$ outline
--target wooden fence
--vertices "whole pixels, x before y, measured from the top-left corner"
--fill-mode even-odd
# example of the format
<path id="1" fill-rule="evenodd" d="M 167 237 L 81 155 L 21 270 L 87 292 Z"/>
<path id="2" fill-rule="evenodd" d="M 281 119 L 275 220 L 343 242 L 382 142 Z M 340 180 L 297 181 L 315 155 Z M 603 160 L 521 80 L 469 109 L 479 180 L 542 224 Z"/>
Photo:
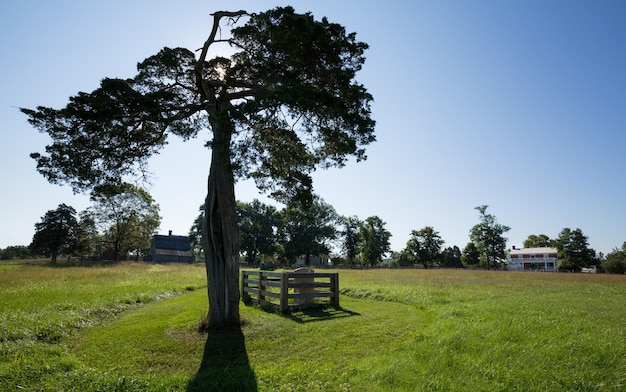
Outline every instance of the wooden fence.
<path id="1" fill-rule="evenodd" d="M 281 312 L 288 312 L 294 308 L 306 308 L 321 304 L 315 301 L 318 298 L 328 298 L 332 306 L 339 307 L 339 282 L 338 273 L 290 272 L 246 271 L 242 271 L 242 297 L 248 296 L 254 301 L 260 304 L 270 304 L 274 306 L 278 306 Z"/>

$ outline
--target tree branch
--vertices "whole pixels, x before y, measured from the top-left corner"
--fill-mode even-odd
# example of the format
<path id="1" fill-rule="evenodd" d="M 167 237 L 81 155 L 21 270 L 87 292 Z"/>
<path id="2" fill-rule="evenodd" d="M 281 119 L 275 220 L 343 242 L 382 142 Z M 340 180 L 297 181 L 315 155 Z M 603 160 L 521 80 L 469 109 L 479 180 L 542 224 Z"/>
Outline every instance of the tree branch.
<path id="1" fill-rule="evenodd" d="M 218 32 L 220 20 L 224 17 L 237 18 L 249 14 L 244 10 L 231 12 L 229 11 L 220 11 L 210 14 L 214 17 L 213 26 L 210 35 L 203 45 L 201 53 L 195 67 L 196 81 L 197 85 L 205 99 L 211 99 L 209 87 L 204 81 L 202 77 L 202 71 L 208 52 L 209 47 L 216 41 L 215 38 Z"/>

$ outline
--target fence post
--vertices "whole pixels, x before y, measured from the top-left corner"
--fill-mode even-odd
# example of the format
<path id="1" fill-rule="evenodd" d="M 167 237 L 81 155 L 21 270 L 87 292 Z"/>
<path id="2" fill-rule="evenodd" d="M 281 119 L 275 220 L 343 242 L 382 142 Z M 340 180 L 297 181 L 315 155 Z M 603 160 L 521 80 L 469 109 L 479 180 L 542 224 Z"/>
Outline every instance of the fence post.
<path id="1" fill-rule="evenodd" d="M 289 309 L 288 302 L 288 296 L 289 288 L 288 284 L 289 280 L 289 274 L 283 272 L 280 276 L 280 309 L 282 313 L 287 313 Z"/>
<path id="2" fill-rule="evenodd" d="M 241 274 L 241 298 L 245 299 L 246 292 L 245 290 L 247 286 L 246 279 L 247 271 L 243 270 Z"/>
<path id="3" fill-rule="evenodd" d="M 257 301 L 260 305 L 261 303 L 261 302 L 265 300 L 265 296 L 262 293 L 264 285 L 263 282 L 264 279 L 262 271 L 259 271 L 258 282 L 258 299 Z"/>
<path id="4" fill-rule="evenodd" d="M 333 295 L 334 295 L 333 300 L 333 306 L 337 308 L 341 307 L 340 306 L 339 301 L 339 280 L 338 273 L 334 273 L 331 278 Z"/>

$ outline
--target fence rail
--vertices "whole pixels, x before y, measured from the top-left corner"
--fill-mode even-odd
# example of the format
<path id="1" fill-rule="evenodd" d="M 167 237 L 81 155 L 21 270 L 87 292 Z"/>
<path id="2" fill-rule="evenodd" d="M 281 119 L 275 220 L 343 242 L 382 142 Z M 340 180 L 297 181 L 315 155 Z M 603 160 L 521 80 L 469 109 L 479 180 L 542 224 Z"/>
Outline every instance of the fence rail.
<path id="1" fill-rule="evenodd" d="M 339 278 L 337 273 L 291 272 L 247 271 L 242 271 L 242 297 L 248 296 L 254 301 L 260 304 L 270 304 L 279 308 L 281 312 L 288 312 L 294 308 L 303 308 L 315 306 L 321 304 L 315 300 L 321 298 L 328 298 L 331 306 L 339 307 Z"/>

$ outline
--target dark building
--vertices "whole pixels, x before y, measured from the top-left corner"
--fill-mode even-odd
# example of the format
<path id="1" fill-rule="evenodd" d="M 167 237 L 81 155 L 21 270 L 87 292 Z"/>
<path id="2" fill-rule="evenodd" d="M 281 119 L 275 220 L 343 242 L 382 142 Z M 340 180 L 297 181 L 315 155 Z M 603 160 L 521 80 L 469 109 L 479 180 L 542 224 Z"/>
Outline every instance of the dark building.
<path id="1" fill-rule="evenodd" d="M 194 254 L 191 248 L 189 237 L 185 236 L 172 235 L 171 230 L 168 235 L 154 235 L 153 237 L 150 255 L 153 263 L 194 263 Z"/>

